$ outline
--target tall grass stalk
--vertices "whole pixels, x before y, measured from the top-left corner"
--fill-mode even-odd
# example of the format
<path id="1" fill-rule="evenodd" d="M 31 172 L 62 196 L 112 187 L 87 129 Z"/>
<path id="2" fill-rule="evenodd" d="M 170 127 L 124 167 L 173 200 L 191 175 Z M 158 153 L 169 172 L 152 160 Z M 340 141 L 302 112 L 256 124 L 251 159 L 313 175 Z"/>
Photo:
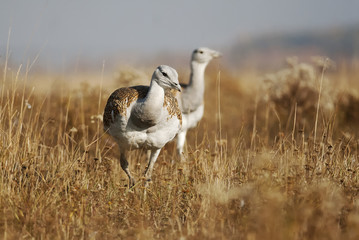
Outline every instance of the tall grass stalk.
<path id="1" fill-rule="evenodd" d="M 3 101 L 5 88 L 5 84 L 7 77 L 8 66 L 8 62 L 10 55 L 9 57 L 10 44 L 11 28 L 10 26 L 8 33 L 8 36 L 6 48 L 5 62 L 4 66 L 3 79 L 3 84 L 1 94 L 1 106 L 3 106 Z"/>
<path id="2" fill-rule="evenodd" d="M 316 142 L 317 130 L 318 124 L 319 112 L 320 104 L 322 89 L 324 74 L 328 60 L 328 58 L 326 58 L 322 68 L 320 81 L 319 88 L 318 99 L 316 109 L 315 123 L 314 128 L 314 145 Z"/>
<path id="3" fill-rule="evenodd" d="M 221 87 L 220 89 L 221 82 L 221 78 L 220 71 L 218 71 L 217 78 L 217 108 L 218 124 L 219 134 L 219 138 L 218 142 L 220 151 L 220 159 L 222 159 L 223 155 L 223 147 L 222 130 L 222 123 L 221 106 Z"/>

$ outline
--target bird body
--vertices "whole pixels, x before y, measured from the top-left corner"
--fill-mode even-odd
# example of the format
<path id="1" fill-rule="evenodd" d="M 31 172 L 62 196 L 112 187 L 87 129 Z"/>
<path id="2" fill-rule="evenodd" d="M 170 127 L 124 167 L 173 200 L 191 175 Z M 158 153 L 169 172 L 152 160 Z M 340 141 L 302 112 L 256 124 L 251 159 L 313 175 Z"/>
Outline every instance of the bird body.
<path id="1" fill-rule="evenodd" d="M 147 180 L 150 180 L 154 162 L 155 162 L 161 149 L 165 144 L 173 139 L 181 128 L 182 124 L 182 115 L 176 99 L 169 90 L 176 89 L 180 91 L 177 72 L 174 69 L 164 65 L 160 65 L 155 71 L 152 77 L 150 86 L 136 86 L 118 89 L 111 94 L 107 102 L 104 112 L 104 130 L 115 139 L 119 146 L 121 154 L 120 162 L 123 169 L 129 177 L 131 188 L 134 184 L 134 180 L 129 171 L 126 156 L 126 152 L 133 149 L 143 148 L 151 150 L 151 155 L 148 166 L 145 173 Z"/>
<path id="2" fill-rule="evenodd" d="M 168 141 L 173 139 L 177 133 L 180 125 L 180 113 L 175 110 L 171 110 L 172 106 L 177 104 L 175 98 L 171 95 L 169 91 L 164 92 L 160 91 L 154 97 L 159 99 L 151 99 L 155 102 L 164 103 L 162 104 L 149 104 L 146 100 L 149 90 L 149 86 L 134 86 L 136 87 L 121 88 L 112 93 L 105 108 L 104 121 L 104 125 L 105 129 L 110 135 L 116 139 L 120 147 L 126 149 L 130 148 L 134 149 L 141 148 L 162 148 Z"/>
<path id="3" fill-rule="evenodd" d="M 182 156 L 187 131 L 192 128 L 196 127 L 199 121 L 202 119 L 204 111 L 204 99 L 205 84 L 204 80 L 205 70 L 209 62 L 214 58 L 220 57 L 222 55 L 220 53 L 214 50 L 207 48 L 202 47 L 194 50 L 192 54 L 191 65 L 191 72 L 190 79 L 188 84 L 181 84 L 182 89 L 181 93 L 176 95 L 179 103 L 180 108 L 182 112 L 183 120 L 183 124 L 181 129 L 177 136 L 177 152 Z"/>

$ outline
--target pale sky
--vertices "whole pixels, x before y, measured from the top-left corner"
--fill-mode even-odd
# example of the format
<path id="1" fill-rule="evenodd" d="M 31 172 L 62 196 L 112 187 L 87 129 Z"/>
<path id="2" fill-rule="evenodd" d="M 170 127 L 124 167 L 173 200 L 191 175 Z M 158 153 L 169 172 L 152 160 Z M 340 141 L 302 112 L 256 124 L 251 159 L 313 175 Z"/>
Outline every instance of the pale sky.
<path id="1" fill-rule="evenodd" d="M 171 1 L 167 0 L 129 0 L 125 1 L 119 0 L 104 1 L 90 0 L 1 0 L 0 7 L 0 62 L 4 61 L 9 30 L 11 27 L 10 42 L 11 59 L 15 62 L 26 62 L 40 52 L 39 64 L 45 62 L 49 65 L 80 58 L 84 60 L 97 59 L 125 55 L 135 52 L 139 54 L 156 54 L 167 51 L 173 52 L 186 51 L 190 54 L 191 50 L 202 45 L 218 49 L 225 48 L 236 42 L 240 38 L 252 37 L 264 33 L 290 31 L 318 30 L 335 26 L 344 26 L 348 24 L 359 24 L 359 1 L 349 0 L 342 1 L 334 0 L 241 0 L 234 1 L 194 0 Z"/>

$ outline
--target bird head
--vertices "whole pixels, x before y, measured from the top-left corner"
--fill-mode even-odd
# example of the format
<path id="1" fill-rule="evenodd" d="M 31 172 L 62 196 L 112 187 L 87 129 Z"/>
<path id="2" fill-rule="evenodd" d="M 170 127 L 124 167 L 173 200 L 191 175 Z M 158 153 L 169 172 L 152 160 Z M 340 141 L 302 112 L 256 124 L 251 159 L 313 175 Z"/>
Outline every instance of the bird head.
<path id="1" fill-rule="evenodd" d="M 176 89 L 177 91 L 181 91 L 181 88 L 178 79 L 178 74 L 176 70 L 166 65 L 160 65 L 154 72 L 152 78 L 152 80 L 155 80 L 162 88 L 167 89 Z"/>
<path id="2" fill-rule="evenodd" d="M 199 48 L 194 50 L 192 54 L 192 61 L 194 61 L 200 63 L 209 63 L 212 59 L 217 58 L 222 56 L 223 55 L 219 52 L 205 47 L 201 47 Z"/>

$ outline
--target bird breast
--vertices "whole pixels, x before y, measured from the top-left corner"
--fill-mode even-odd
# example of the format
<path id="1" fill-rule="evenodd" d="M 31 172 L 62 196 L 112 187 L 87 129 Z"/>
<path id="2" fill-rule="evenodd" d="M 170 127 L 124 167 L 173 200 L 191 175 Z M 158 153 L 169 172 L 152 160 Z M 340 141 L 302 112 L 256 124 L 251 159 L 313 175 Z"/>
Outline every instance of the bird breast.
<path id="1" fill-rule="evenodd" d="M 136 109 L 137 104 L 143 104 L 143 99 L 145 98 L 148 91 L 148 87 L 142 86 L 137 86 L 135 87 L 118 89 L 110 96 L 106 105 L 104 113 L 104 130 L 114 137 L 119 144 L 123 146 L 134 148 L 147 147 L 145 148 L 163 147 L 166 143 L 174 138 L 180 129 L 182 124 L 182 115 L 178 105 L 177 101 L 169 91 L 166 91 L 162 108 L 155 122 L 151 119 L 146 119 L 139 110 Z"/>

